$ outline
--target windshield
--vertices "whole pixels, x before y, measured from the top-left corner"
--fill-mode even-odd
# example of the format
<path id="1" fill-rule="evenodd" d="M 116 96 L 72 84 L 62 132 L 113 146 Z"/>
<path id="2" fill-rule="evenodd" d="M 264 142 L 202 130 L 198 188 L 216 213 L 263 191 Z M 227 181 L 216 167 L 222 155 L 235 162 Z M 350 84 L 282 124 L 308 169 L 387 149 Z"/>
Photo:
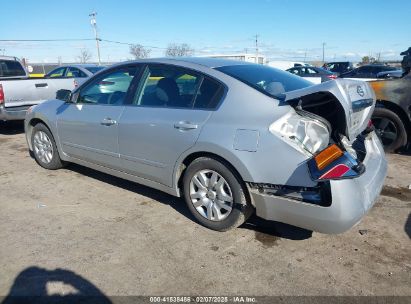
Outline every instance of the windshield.
<path id="1" fill-rule="evenodd" d="M 97 67 L 86 67 L 87 70 L 94 74 L 104 69 L 106 67 L 104 66 L 99 66 Z"/>
<path id="2" fill-rule="evenodd" d="M 274 97 L 286 92 L 304 88 L 313 85 L 312 83 L 298 76 L 292 75 L 291 73 L 282 71 L 268 66 L 253 64 L 248 65 L 239 65 L 218 67 L 216 69 L 226 74 L 243 82 L 259 91 Z"/>
<path id="3" fill-rule="evenodd" d="M 27 74 L 26 73 L 22 66 L 18 61 L 10 60 L 0 60 L 0 77 L 7 77 L 24 76 Z"/>

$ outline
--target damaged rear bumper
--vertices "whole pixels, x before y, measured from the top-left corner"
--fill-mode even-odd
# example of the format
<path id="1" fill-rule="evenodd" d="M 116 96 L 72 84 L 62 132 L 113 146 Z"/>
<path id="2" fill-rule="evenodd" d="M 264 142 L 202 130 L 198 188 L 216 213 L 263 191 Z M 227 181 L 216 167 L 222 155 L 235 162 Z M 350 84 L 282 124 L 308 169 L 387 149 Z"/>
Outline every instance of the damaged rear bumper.
<path id="1" fill-rule="evenodd" d="M 341 233 L 349 229 L 361 220 L 361 219 L 373 205 L 380 193 L 383 185 L 387 170 L 387 164 L 383 148 L 379 140 L 374 132 L 367 134 L 364 144 L 366 149 L 366 154 L 363 164 L 365 165 L 366 171 L 360 176 L 356 178 L 330 181 L 331 195 L 331 204 L 327 207 L 274 195 L 262 193 L 255 189 L 250 189 L 251 196 L 256 209 L 257 216 L 270 220 L 282 222 L 315 231 L 332 234 L 337 233 Z"/>

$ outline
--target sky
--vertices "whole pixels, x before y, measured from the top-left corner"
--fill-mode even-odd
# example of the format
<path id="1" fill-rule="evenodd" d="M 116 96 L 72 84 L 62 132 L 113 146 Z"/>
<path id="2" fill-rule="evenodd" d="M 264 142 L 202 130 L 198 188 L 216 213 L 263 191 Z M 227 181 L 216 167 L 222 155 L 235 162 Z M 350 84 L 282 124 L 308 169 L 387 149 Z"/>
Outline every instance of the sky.
<path id="1" fill-rule="evenodd" d="M 258 35 L 258 50 L 270 60 L 318 61 L 322 60 L 322 44 L 325 43 L 325 61 L 340 60 L 358 61 L 364 56 L 379 56 L 383 60 L 400 59 L 399 53 L 411 46 L 411 0 L 343 0 L 334 1 L 326 0 L 136 0 L 49 0 L 35 1 L 14 0 L 2 2 L 0 24 L 0 54 L 27 58 L 32 63 L 49 63 L 58 62 L 59 58 L 64 62 L 75 62 L 81 50 L 86 48 L 92 55 L 92 60 L 97 61 L 96 41 L 83 39 L 94 39 L 94 34 L 88 14 L 96 10 L 98 33 L 101 39 L 125 43 L 140 44 L 151 47 L 150 57 L 162 57 L 169 43 L 187 43 L 193 48 L 195 56 L 201 56 L 214 54 L 255 53 L 255 36 Z M 100 42 L 102 61 L 117 61 L 131 59 L 128 44 Z M 69 41 L 15 41 L 18 40 L 40 40 L 42 39 L 74 39 Z"/>

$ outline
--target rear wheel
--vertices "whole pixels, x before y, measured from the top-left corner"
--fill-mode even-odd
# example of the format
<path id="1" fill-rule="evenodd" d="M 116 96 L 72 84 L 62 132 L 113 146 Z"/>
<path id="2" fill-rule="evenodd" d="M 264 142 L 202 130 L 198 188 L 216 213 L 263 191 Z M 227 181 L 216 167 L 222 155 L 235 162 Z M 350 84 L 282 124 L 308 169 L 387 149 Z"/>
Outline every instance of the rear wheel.
<path id="1" fill-rule="evenodd" d="M 376 132 L 380 139 L 383 145 L 386 152 L 393 152 L 406 145 L 407 141 L 407 133 L 404 124 L 398 115 L 390 110 L 385 108 L 376 108 L 374 112 L 372 117 L 372 121 L 375 127 Z"/>
<path id="2" fill-rule="evenodd" d="M 60 159 L 55 141 L 51 133 L 47 127 L 43 123 L 38 123 L 33 128 L 31 141 L 32 143 L 34 157 L 37 163 L 44 168 L 51 170 L 59 169 L 63 167 L 63 163 Z"/>
<path id="3" fill-rule="evenodd" d="M 221 162 L 215 159 L 206 157 L 202 157 L 193 161 L 188 167 L 183 178 L 184 197 L 189 209 L 196 219 L 200 223 L 208 228 L 219 231 L 226 231 L 239 226 L 244 223 L 253 212 L 253 208 L 247 201 L 245 191 L 243 188 L 242 182 L 232 170 Z"/>

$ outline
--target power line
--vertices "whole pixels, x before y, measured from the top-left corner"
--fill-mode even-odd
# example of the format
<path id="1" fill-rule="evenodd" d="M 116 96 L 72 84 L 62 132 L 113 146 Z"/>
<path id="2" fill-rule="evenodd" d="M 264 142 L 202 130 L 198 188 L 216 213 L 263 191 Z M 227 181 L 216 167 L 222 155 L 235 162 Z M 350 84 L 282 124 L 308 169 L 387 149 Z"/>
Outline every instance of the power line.
<path id="1" fill-rule="evenodd" d="M 0 39 L 0 42 L 50 42 L 67 41 L 91 41 L 96 39 L 89 38 L 85 38 L 83 39 Z"/>

